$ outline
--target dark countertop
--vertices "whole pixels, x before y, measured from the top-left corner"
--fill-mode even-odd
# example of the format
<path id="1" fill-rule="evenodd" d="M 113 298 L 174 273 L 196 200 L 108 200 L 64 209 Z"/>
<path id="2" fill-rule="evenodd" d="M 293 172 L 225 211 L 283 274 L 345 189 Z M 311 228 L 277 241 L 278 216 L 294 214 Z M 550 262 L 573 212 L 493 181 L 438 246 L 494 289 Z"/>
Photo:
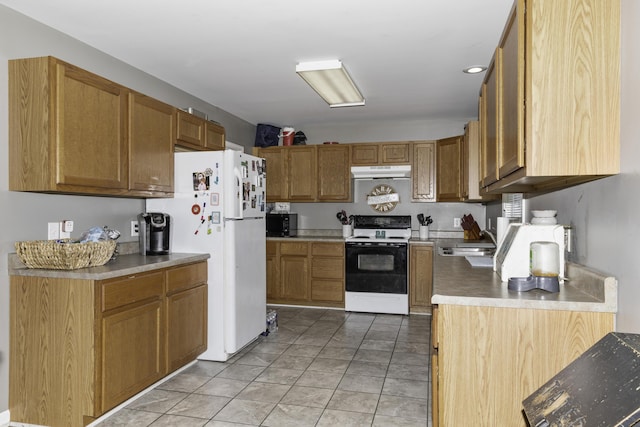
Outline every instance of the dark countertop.
<path id="1" fill-rule="evenodd" d="M 207 260 L 211 255 L 204 253 L 173 253 L 168 255 L 144 256 L 137 254 L 118 255 L 116 259 L 108 262 L 102 266 L 70 270 L 29 269 L 21 263 L 16 254 L 9 254 L 9 275 L 79 279 L 100 280 L 123 276 L 196 262 Z"/>

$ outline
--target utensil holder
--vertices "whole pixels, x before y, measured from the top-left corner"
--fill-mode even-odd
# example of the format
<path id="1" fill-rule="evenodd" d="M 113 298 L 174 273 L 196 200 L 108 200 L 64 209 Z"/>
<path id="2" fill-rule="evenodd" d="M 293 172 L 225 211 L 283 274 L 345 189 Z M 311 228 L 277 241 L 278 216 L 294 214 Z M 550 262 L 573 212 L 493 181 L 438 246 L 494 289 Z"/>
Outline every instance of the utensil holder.
<path id="1" fill-rule="evenodd" d="M 352 228 L 350 224 L 345 224 L 343 225 L 342 226 L 342 233 L 344 238 L 347 238 L 351 236 L 352 234 Z"/>
<path id="2" fill-rule="evenodd" d="M 428 240 L 429 236 L 429 226 L 425 226 L 421 225 L 419 227 L 419 236 L 420 240 Z"/>

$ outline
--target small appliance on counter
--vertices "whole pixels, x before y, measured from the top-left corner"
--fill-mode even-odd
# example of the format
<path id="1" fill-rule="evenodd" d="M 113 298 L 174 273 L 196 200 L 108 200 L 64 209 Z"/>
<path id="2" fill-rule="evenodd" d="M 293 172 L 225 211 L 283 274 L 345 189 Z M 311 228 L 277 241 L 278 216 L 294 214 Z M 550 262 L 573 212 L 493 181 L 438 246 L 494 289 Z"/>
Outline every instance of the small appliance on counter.
<path id="1" fill-rule="evenodd" d="M 297 236 L 297 225 L 298 221 L 297 213 L 279 212 L 273 212 L 266 215 L 266 237 L 293 237 Z"/>
<path id="2" fill-rule="evenodd" d="M 165 213 L 151 212 L 138 214 L 139 242 L 140 255 L 165 255 L 170 253 L 171 229 L 171 216 Z"/>
<path id="3" fill-rule="evenodd" d="M 531 244 L 535 242 L 552 242 L 557 244 L 557 274 L 560 283 L 563 283 L 565 258 L 565 227 L 561 225 L 549 225 L 517 224 L 511 223 L 504 238 L 497 249 L 494 259 L 494 269 L 501 278 L 503 282 L 507 282 L 511 278 L 525 278 L 530 276 L 532 264 L 531 261 Z"/>

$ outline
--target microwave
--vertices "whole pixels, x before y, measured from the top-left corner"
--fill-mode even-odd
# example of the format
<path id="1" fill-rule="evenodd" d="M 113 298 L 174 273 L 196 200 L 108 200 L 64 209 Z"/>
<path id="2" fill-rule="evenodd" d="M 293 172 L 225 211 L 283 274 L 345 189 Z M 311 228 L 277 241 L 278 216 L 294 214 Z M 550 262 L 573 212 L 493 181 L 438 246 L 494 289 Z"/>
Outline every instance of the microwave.
<path id="1" fill-rule="evenodd" d="M 266 215 L 266 237 L 293 237 L 297 236 L 297 228 L 298 218 L 296 213 L 270 213 Z"/>

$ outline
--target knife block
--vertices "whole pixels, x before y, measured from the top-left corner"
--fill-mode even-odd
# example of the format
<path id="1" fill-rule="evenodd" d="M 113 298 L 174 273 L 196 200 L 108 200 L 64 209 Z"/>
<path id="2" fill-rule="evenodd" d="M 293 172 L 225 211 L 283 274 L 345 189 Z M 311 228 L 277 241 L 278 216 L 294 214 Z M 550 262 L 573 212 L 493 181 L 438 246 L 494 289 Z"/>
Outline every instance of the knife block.
<path id="1" fill-rule="evenodd" d="M 479 240 L 481 236 L 480 235 L 481 231 L 476 221 L 475 223 L 475 220 L 472 226 L 472 227 L 468 229 L 464 229 L 464 239 L 467 240 Z"/>

